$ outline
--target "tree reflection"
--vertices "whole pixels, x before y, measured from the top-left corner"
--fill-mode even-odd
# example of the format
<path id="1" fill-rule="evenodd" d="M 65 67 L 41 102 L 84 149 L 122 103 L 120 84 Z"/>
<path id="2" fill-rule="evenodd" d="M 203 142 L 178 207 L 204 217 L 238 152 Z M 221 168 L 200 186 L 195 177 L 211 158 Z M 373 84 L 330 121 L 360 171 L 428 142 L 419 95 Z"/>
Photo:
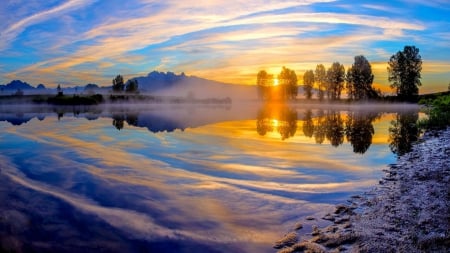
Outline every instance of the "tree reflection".
<path id="1" fill-rule="evenodd" d="M 326 126 L 325 122 L 324 111 L 322 110 L 320 110 L 318 115 L 317 126 L 315 126 L 314 133 L 315 142 L 318 144 L 322 144 L 324 142 L 325 138 Z"/>
<path id="2" fill-rule="evenodd" d="M 412 145 L 415 141 L 417 141 L 420 133 L 419 129 L 416 123 L 418 120 L 418 112 L 408 113 L 401 113 L 396 115 L 396 120 L 391 121 L 391 126 L 389 129 L 389 146 L 392 152 L 400 156 L 411 151 Z"/>
<path id="3" fill-rule="evenodd" d="M 266 135 L 269 132 L 277 131 L 281 135 L 281 139 L 284 140 L 294 136 L 296 132 L 297 128 L 297 112 L 293 109 L 284 104 L 267 104 L 258 112 L 257 117 L 256 129 L 258 134 L 262 136 Z"/>
<path id="4" fill-rule="evenodd" d="M 344 123 L 340 114 L 340 112 L 332 111 L 331 111 L 326 115 L 325 120 L 325 133 L 326 137 L 330 142 L 332 146 L 336 147 L 342 144 L 344 140 Z"/>
<path id="5" fill-rule="evenodd" d="M 312 111 L 309 109 L 308 109 L 305 114 L 305 116 L 303 126 L 303 131 L 304 135 L 308 137 L 312 137 L 314 133 L 314 123 L 312 119 Z"/>
<path id="6" fill-rule="evenodd" d="M 112 120 L 112 125 L 119 131 L 124 128 L 124 124 L 125 122 L 130 126 L 138 126 L 138 113 L 135 113 L 124 112 L 120 113 L 113 113 L 112 116 L 113 122 Z"/>
<path id="7" fill-rule="evenodd" d="M 124 128 L 125 115 L 123 114 L 113 114 L 112 117 L 113 118 L 112 125 L 115 126 L 116 129 L 120 131 L 120 130 Z"/>
<path id="8" fill-rule="evenodd" d="M 350 142 L 353 148 L 353 152 L 356 153 L 364 154 L 368 149 L 371 145 L 373 136 L 375 132 L 372 122 L 378 117 L 378 114 L 372 113 L 363 114 L 359 112 L 354 112 L 349 114 L 346 123 L 346 127 L 345 131 L 348 142 Z"/>
<path id="9" fill-rule="evenodd" d="M 332 110 L 315 110 L 314 112 L 310 109 L 306 109 L 304 115 L 302 128 L 304 136 L 314 138 L 317 144 L 322 144 L 325 140 L 329 141 L 330 145 L 337 147 L 343 144 L 345 136 L 352 146 L 355 153 L 364 154 L 371 145 L 373 136 L 375 132 L 372 122 L 380 115 L 377 113 L 350 112 L 346 118 L 343 112 Z M 290 119 L 286 116 L 284 116 L 284 123 L 282 123 L 282 117 L 275 117 L 274 109 L 267 106 L 258 112 L 257 131 L 260 135 L 264 135 L 270 132 L 277 130 L 281 135 L 283 140 L 294 135 L 288 130 L 295 131 L 296 127 L 296 114 L 289 114 L 285 107 L 277 114 L 281 115 L 295 115 L 295 118 Z M 284 110 L 284 114 L 280 112 Z"/>
<path id="10" fill-rule="evenodd" d="M 126 120 L 127 124 L 131 126 L 136 126 L 137 128 L 138 124 L 138 113 L 128 113 L 126 116 Z"/>

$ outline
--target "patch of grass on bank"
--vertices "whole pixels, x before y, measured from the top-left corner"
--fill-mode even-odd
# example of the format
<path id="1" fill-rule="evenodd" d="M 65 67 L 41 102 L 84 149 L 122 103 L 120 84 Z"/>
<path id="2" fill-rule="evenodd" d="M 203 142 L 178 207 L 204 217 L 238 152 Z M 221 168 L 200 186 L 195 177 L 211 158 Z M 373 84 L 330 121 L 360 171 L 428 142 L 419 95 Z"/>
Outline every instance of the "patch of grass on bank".
<path id="1" fill-rule="evenodd" d="M 445 95 L 441 95 L 434 98 L 424 98 L 419 101 L 419 104 L 425 105 L 424 111 L 428 116 L 428 118 L 419 122 L 419 127 L 426 129 L 441 129 L 445 128 L 450 125 L 450 94 Z"/>

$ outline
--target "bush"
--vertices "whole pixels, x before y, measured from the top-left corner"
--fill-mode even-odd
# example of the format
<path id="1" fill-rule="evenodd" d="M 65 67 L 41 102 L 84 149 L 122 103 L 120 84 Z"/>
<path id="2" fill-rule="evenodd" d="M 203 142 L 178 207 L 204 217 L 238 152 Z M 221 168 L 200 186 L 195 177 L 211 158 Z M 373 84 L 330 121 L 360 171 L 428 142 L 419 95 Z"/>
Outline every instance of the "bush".
<path id="1" fill-rule="evenodd" d="M 428 116 L 428 119 L 419 122 L 419 126 L 426 129 L 442 129 L 450 125 L 450 95 L 441 95 L 434 99 L 420 99 L 419 104 L 426 105 L 425 112 Z"/>

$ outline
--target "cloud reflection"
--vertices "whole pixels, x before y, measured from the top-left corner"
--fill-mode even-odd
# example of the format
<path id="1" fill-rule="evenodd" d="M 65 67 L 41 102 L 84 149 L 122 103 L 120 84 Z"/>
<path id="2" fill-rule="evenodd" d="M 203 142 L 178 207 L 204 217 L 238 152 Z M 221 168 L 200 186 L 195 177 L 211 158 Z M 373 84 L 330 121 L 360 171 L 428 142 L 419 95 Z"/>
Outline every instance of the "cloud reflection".
<path id="1" fill-rule="evenodd" d="M 375 131 L 372 145 L 364 157 L 353 153 L 351 145 L 344 142 L 338 149 L 330 145 L 318 145 L 313 138 L 303 135 L 304 116 L 308 112 L 303 108 L 291 108 L 298 114 L 296 134 L 282 141 L 280 136 L 261 136 L 256 132 L 257 119 L 238 119 L 229 118 L 224 122 L 214 122 L 181 131 L 152 133 L 146 128 L 129 125 L 125 122 L 123 130 L 117 131 L 111 123 L 112 118 L 99 116 L 95 121 L 67 114 L 59 120 L 54 113 L 43 120 L 32 119 L 26 124 L 15 126 L 2 122 L 2 131 L 0 138 L 7 141 L 7 145 L 1 145 L 2 161 L 10 161 L 2 165 L 2 172 L 19 185 L 58 199 L 71 205 L 83 212 L 97 216 L 112 226 L 145 240 L 159 240 L 166 237 L 181 240 L 207 241 L 211 243 L 254 243 L 267 247 L 301 216 L 324 212 L 335 202 L 340 201 L 353 192 L 357 192 L 375 184 L 379 169 L 392 159 L 392 154 L 380 151 L 383 147 L 388 149 L 386 124 L 395 116 L 389 113 L 373 122 Z M 316 118 L 319 110 L 314 109 L 310 117 Z M 174 112 L 173 117 L 177 118 L 181 114 Z M 252 110 L 252 117 L 256 117 L 256 111 Z M 376 155 L 376 159 L 366 159 Z M 197 115 L 204 116 L 201 110 Z M 170 116 L 170 110 L 164 112 Z"/>

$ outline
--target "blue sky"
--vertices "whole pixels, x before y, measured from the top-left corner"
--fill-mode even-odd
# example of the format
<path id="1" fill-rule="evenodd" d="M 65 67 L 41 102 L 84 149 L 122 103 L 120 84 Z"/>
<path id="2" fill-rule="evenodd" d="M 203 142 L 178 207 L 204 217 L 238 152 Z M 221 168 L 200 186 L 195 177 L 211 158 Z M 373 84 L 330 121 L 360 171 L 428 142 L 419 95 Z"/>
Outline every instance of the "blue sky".
<path id="1" fill-rule="evenodd" d="M 421 93 L 446 90 L 450 80 L 450 6 L 447 0 L 343 1 L 324 0 L 278 1 L 240 1 L 218 0 L 207 1 L 97 0 L 73 0 L 69 1 L 53 0 L 3 0 L 0 9 L 0 83 L 6 83 L 14 79 L 20 79 L 34 84 L 43 83 L 51 87 L 60 84 L 70 86 L 91 83 L 110 85 L 111 79 L 119 73 L 128 78 L 146 74 L 152 70 L 181 72 L 224 82 L 242 84 L 254 84 L 257 72 L 262 69 L 277 74 L 283 66 L 294 69 L 299 76 L 321 63 L 328 67 L 336 60 L 348 67 L 352 65 L 354 55 L 364 55 L 371 62 L 375 77 L 375 85 L 389 93 L 386 66 L 390 56 L 400 50 L 406 45 L 414 45 L 419 48 L 423 61 Z"/>

